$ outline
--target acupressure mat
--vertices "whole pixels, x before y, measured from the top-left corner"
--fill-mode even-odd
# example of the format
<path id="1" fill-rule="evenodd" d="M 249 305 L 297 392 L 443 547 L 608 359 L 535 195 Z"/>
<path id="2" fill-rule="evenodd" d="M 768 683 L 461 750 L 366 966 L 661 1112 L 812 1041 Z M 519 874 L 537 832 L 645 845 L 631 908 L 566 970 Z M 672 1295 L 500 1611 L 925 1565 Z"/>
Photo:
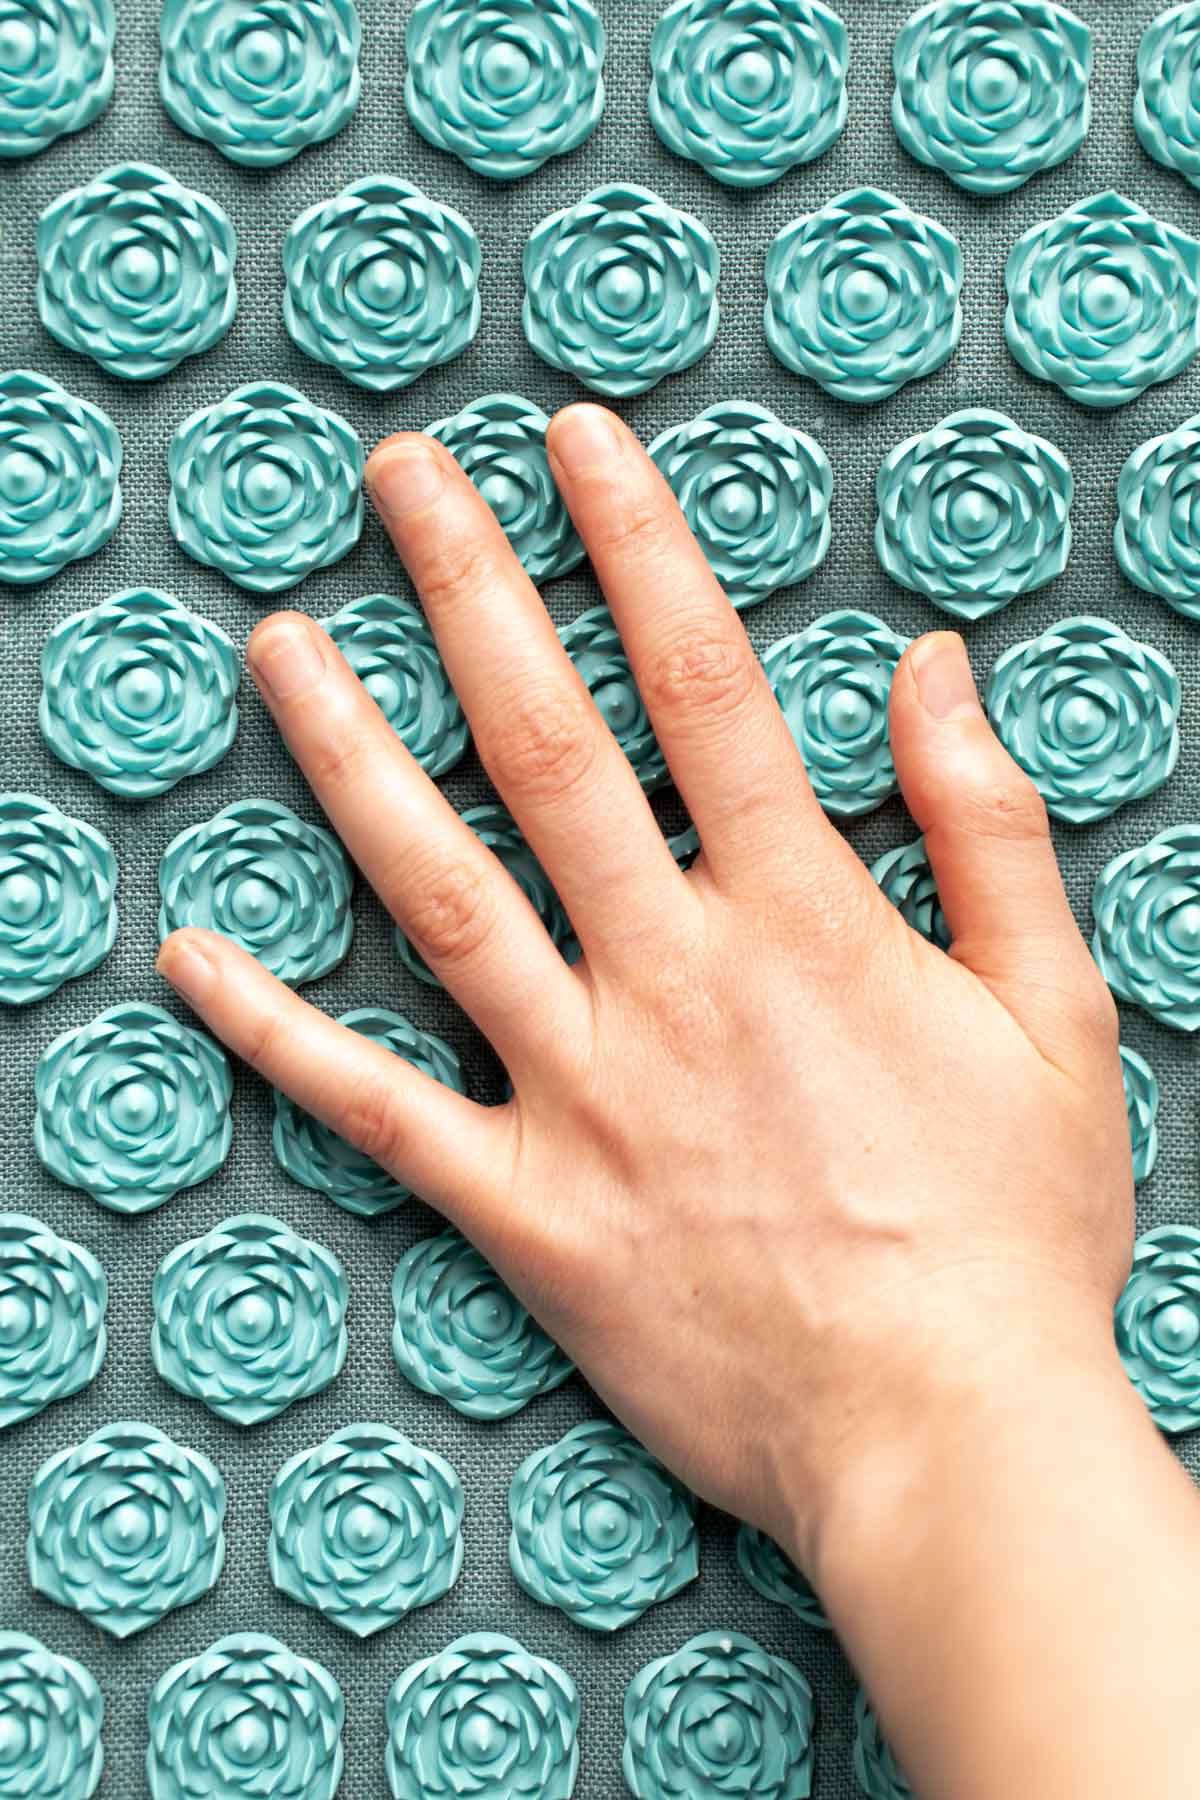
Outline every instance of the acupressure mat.
<path id="1" fill-rule="evenodd" d="M 1081 152 L 995 201 L 977 201 L 903 152 L 890 125 L 891 47 L 911 0 L 839 0 L 851 40 L 848 128 L 827 155 L 757 192 L 726 189 L 661 146 L 647 117 L 648 49 L 659 0 L 597 0 L 609 33 L 607 113 L 583 148 L 511 187 L 490 183 L 422 142 L 403 113 L 405 6 L 361 0 L 363 101 L 342 133 L 271 172 L 241 170 L 170 123 L 157 96 L 157 8 L 148 0 L 118 0 L 115 100 L 97 124 L 28 160 L 0 164 L 0 366 L 38 369 L 110 412 L 125 442 L 125 518 L 108 547 L 41 588 L 0 591 L 0 787 L 38 792 L 105 831 L 119 855 L 121 926 L 115 950 L 98 970 L 39 1005 L 0 1015 L 0 1187 L 6 1208 L 33 1213 L 95 1252 L 111 1280 L 109 1357 L 89 1389 L 0 1437 L 0 1626 L 30 1631 L 93 1671 L 106 1697 L 104 1800 L 144 1794 L 145 1696 L 168 1666 L 234 1630 L 265 1630 L 331 1669 L 347 1697 L 346 1768 L 338 1800 L 382 1800 L 386 1689 L 401 1669 L 470 1630 L 503 1629 L 570 1670 L 582 1692 L 580 1800 L 619 1800 L 622 1693 L 635 1670 L 704 1629 L 738 1628 L 796 1663 L 816 1689 L 817 1800 L 851 1800 L 852 1678 L 837 1648 L 749 1590 L 735 1570 L 731 1522 L 703 1517 L 701 1580 L 612 1639 L 584 1632 L 521 1594 L 507 1569 L 505 1493 L 519 1461 L 599 1409 L 578 1377 L 507 1422 L 480 1427 L 405 1384 L 391 1361 L 389 1280 L 399 1253 L 436 1224 L 415 1204 L 370 1225 L 287 1180 L 271 1156 L 271 1096 L 257 1079 L 238 1071 L 232 1156 L 215 1178 L 144 1218 L 117 1218 L 43 1173 L 32 1150 L 33 1069 L 53 1037 L 118 1001 L 155 1001 L 186 1017 L 154 974 L 157 861 L 172 836 L 239 796 L 263 794 L 320 817 L 248 682 L 235 749 L 215 770 L 144 806 L 119 802 L 52 758 L 37 730 L 38 656 L 52 624 L 126 586 L 157 585 L 225 628 L 240 646 L 266 606 L 178 551 L 167 530 L 166 444 L 184 416 L 253 378 L 280 378 L 351 421 L 368 444 L 395 427 L 420 428 L 488 392 L 511 388 L 551 411 L 585 391 L 535 358 L 520 332 L 520 250 L 535 223 L 607 180 L 635 179 L 704 219 L 722 249 L 721 325 L 710 356 L 621 410 L 645 441 L 723 398 L 754 398 L 821 440 L 835 469 L 832 552 L 815 576 L 744 615 L 758 649 L 835 607 L 864 606 L 908 636 L 950 621 L 882 575 L 872 548 L 875 473 L 887 450 L 963 405 L 998 407 L 1066 452 L 1077 480 L 1074 553 L 1062 579 L 966 631 L 977 675 L 984 678 L 1000 650 L 1072 614 L 1101 613 L 1171 656 L 1184 683 L 1182 759 L 1166 788 L 1099 825 L 1055 831 L 1074 906 L 1089 931 L 1091 883 L 1110 857 L 1200 813 L 1200 630 L 1124 581 L 1111 553 L 1117 474 L 1135 446 L 1200 411 L 1200 364 L 1114 414 L 1088 413 L 1019 370 L 1003 342 L 1003 261 L 1019 234 L 1072 202 L 1112 186 L 1188 232 L 1200 229 L 1200 195 L 1140 149 L 1132 125 L 1136 46 L 1156 7 L 1119 0 L 1075 0 L 1094 32 L 1093 122 Z M 121 160 L 151 161 L 221 202 L 237 227 L 239 310 L 230 334 L 213 350 L 149 385 L 121 382 L 55 344 L 39 325 L 34 304 L 36 217 L 51 200 Z M 383 172 L 406 177 L 469 217 L 483 240 L 483 330 L 465 355 L 392 398 L 374 396 L 300 354 L 283 330 L 279 247 L 293 217 L 354 179 Z M 875 407 L 842 406 L 776 364 L 761 331 L 763 257 L 788 220 L 863 182 L 889 189 L 954 232 L 966 255 L 963 344 L 944 369 Z M 122 1645 L 29 1590 L 24 1570 L 25 1491 L 32 1472 L 53 1452 L 121 1418 L 141 1418 L 215 1460 L 229 1485 L 228 1566 L 213 1592 Z M 266 1572 L 267 1488 L 281 1463 L 343 1425 L 368 1418 L 389 1423 L 453 1461 L 467 1488 L 465 1574 L 449 1596 L 363 1644 L 276 1592 Z M 151 1279 L 166 1252 L 233 1213 L 265 1210 L 335 1251 L 350 1276 L 349 1356 L 343 1375 L 321 1396 L 245 1433 L 169 1390 L 150 1366 Z M 355 943 L 345 964 L 305 992 L 329 1013 L 381 1003 L 446 1036 L 463 1055 L 473 1093 L 496 1097 L 496 1067 L 445 995 L 411 979 L 395 957 L 383 911 L 359 884 Z M 1125 1008 L 1122 1038 L 1148 1058 L 1162 1083 L 1159 1168 L 1139 1193 L 1139 1225 L 1200 1220 L 1194 1068 L 1200 1045 Z M 360 594 L 407 590 L 378 523 L 370 517 L 361 543 L 343 562 L 311 576 L 286 599 L 319 619 Z M 899 802 L 848 829 L 866 859 L 916 834 Z M 560 625 L 599 599 L 583 570 L 548 587 L 548 604 Z M 441 784 L 459 808 L 486 797 L 478 765 L 471 758 Z M 1200 1475 L 1200 1438 L 1178 1450 Z"/>

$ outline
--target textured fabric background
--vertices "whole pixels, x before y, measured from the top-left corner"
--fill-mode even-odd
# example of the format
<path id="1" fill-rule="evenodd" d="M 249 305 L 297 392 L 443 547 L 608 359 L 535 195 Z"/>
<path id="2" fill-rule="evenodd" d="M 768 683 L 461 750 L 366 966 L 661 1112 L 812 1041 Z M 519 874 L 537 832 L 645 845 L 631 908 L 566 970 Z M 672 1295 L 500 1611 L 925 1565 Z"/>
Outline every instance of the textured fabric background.
<path id="1" fill-rule="evenodd" d="M 1136 46 L 1153 6 L 1110 0 L 1080 4 L 1095 33 L 1094 121 L 1082 153 L 1011 195 L 977 202 L 900 151 L 890 126 L 890 48 L 908 0 L 841 0 L 852 39 L 849 127 L 825 158 L 752 195 L 723 187 L 662 149 L 646 117 L 647 47 L 659 0 L 599 0 L 610 34 L 607 116 L 581 151 L 512 187 L 490 185 L 417 138 L 402 109 L 404 6 L 363 0 L 363 103 L 343 133 L 274 172 L 245 172 L 174 128 L 159 105 L 154 0 L 120 0 L 115 102 L 97 125 L 29 160 L 0 165 L 0 365 L 38 368 L 109 411 L 125 439 L 125 519 L 107 548 L 40 589 L 0 590 L 0 787 L 36 791 L 105 830 L 120 856 L 121 933 L 105 965 L 42 1004 L 0 1018 L 0 1186 L 5 1206 L 35 1213 L 98 1254 L 111 1282 L 109 1359 L 92 1388 L 5 1434 L 0 1446 L 0 1626 L 27 1629 L 90 1666 L 106 1693 L 107 1800 L 144 1793 L 145 1694 L 168 1665 L 236 1629 L 264 1629 L 329 1666 L 347 1695 L 345 1800 L 383 1796 L 384 1694 L 400 1669 L 471 1629 L 502 1627 L 571 1670 L 583 1693 L 581 1800 L 617 1800 L 623 1688 L 639 1666 L 705 1628 L 739 1628 L 797 1663 L 818 1691 L 818 1800 L 849 1800 L 852 1678 L 835 1646 L 752 1593 L 735 1571 L 731 1522 L 705 1517 L 701 1581 L 613 1639 L 586 1633 L 522 1595 L 507 1570 L 505 1496 L 518 1461 L 596 1409 L 579 1379 L 507 1423 L 480 1427 L 406 1385 L 391 1363 L 389 1282 L 396 1256 L 434 1223 L 417 1205 L 370 1225 L 289 1182 L 271 1157 L 269 1092 L 239 1072 L 232 1157 L 216 1178 L 141 1220 L 119 1219 L 43 1174 L 32 1150 L 33 1068 L 52 1037 L 122 999 L 175 1004 L 154 974 L 157 859 L 172 836 L 234 798 L 260 792 L 318 816 L 248 683 L 239 739 L 223 765 L 144 806 L 120 802 L 50 757 L 36 727 L 39 652 L 51 624 L 123 587 L 143 583 L 171 589 L 242 642 L 264 607 L 178 551 L 167 530 L 166 444 L 181 418 L 252 377 L 277 376 L 350 419 L 368 443 L 397 426 L 421 427 L 488 391 L 514 388 L 552 410 L 582 391 L 533 357 L 520 333 L 520 249 L 536 221 L 605 180 L 634 177 L 705 219 L 724 253 L 721 332 L 705 361 L 623 409 L 643 439 L 725 397 L 756 397 L 821 439 L 835 467 L 834 540 L 827 563 L 811 580 L 744 615 L 759 649 L 837 605 L 864 605 L 907 634 L 945 622 L 929 605 L 889 584 L 873 557 L 874 475 L 888 448 L 969 402 L 1001 407 L 1068 453 L 1077 479 L 1074 556 L 1063 579 L 967 632 L 981 678 L 1002 647 L 1075 612 L 1102 612 L 1172 656 L 1184 680 L 1183 757 L 1167 789 L 1103 825 L 1057 833 L 1078 918 L 1088 927 L 1091 882 L 1109 857 L 1200 809 L 1200 632 L 1122 580 L 1110 550 L 1117 471 L 1135 445 L 1200 410 L 1200 365 L 1113 415 L 1091 415 L 1017 369 L 1002 340 L 1004 256 L 1021 231 L 1077 199 L 1113 185 L 1184 229 L 1200 230 L 1200 195 L 1143 154 L 1131 128 Z M 149 385 L 122 383 L 54 344 L 36 320 L 34 238 L 37 214 L 58 194 L 124 159 L 151 160 L 222 202 L 238 229 L 240 308 L 231 334 L 212 352 Z M 394 398 L 374 397 L 295 351 L 281 324 L 279 247 L 286 225 L 306 204 L 379 171 L 407 176 L 472 219 L 484 244 L 484 330 L 466 355 Z M 844 408 L 773 361 L 761 332 L 763 253 L 784 222 L 863 181 L 884 185 L 953 229 L 966 250 L 965 329 L 960 350 L 943 370 L 874 408 Z M 213 1457 L 229 1486 L 228 1565 L 214 1592 L 123 1645 L 29 1591 L 24 1570 L 24 1489 L 41 1459 L 108 1422 L 142 1418 Z M 279 1464 L 343 1424 L 370 1418 L 387 1421 L 455 1462 L 467 1490 L 465 1575 L 447 1598 L 362 1645 L 273 1590 L 266 1573 L 266 1491 Z M 351 1279 L 349 1362 L 331 1390 L 246 1433 L 161 1384 L 149 1359 L 151 1277 L 172 1246 L 242 1210 L 268 1210 L 336 1251 Z M 332 1014 L 366 1002 L 392 1005 L 448 1037 L 463 1053 L 476 1094 L 488 1093 L 495 1066 L 446 997 L 412 981 L 391 953 L 387 923 L 370 893 L 358 893 L 355 946 L 340 970 L 305 991 Z M 1197 1217 L 1194 1043 L 1128 1012 L 1123 1037 L 1147 1056 L 1163 1083 L 1160 1163 L 1140 1197 L 1142 1224 Z M 288 596 L 315 616 L 403 580 L 372 518 L 356 551 Z M 850 832 L 865 858 L 915 834 L 896 802 Z M 546 601 L 561 623 L 598 598 L 583 571 L 550 587 Z M 482 797 L 483 776 L 470 760 L 443 784 L 458 806 Z"/>

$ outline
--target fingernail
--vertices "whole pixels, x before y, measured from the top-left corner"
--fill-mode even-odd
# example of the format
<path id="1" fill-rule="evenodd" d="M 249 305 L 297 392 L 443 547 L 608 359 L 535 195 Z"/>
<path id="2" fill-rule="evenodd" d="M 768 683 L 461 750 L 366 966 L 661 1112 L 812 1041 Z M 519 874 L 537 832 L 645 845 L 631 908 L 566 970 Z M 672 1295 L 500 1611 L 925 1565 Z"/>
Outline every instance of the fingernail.
<path id="1" fill-rule="evenodd" d="M 284 621 L 260 629 L 251 639 L 248 656 L 253 673 L 276 701 L 288 701 L 312 689 L 320 680 L 325 668 L 324 657 L 317 641 L 315 629 L 294 621 Z"/>
<path id="2" fill-rule="evenodd" d="M 367 483 L 378 510 L 393 518 L 400 518 L 428 507 L 437 499 L 445 484 L 445 470 L 433 449 L 415 442 L 376 453 L 369 462 L 366 473 Z"/>
<path id="3" fill-rule="evenodd" d="M 955 633 L 939 632 L 931 635 L 918 644 L 912 654 L 912 668 L 921 704 L 932 717 L 939 720 L 980 713 L 980 703 L 963 641 Z"/>
<path id="4" fill-rule="evenodd" d="M 551 451 L 554 458 L 569 476 L 576 477 L 596 468 L 610 465 L 622 452 L 622 442 L 610 415 L 602 408 L 587 404 L 576 404 L 557 416 L 554 422 L 551 437 Z"/>
<path id="5" fill-rule="evenodd" d="M 161 948 L 156 964 L 156 969 L 182 998 L 199 1011 L 210 998 L 215 988 L 217 977 L 216 968 L 210 959 L 193 940 L 185 936 L 176 935 L 168 938 Z"/>

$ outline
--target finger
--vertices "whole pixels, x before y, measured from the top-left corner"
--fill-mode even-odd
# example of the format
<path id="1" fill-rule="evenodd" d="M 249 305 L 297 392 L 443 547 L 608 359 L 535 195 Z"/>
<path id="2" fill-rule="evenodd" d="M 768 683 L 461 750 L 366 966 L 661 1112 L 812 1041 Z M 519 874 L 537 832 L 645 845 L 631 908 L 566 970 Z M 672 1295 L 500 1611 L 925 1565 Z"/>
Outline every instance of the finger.
<path id="1" fill-rule="evenodd" d="M 832 843 L 834 836 L 813 795 L 803 763 L 738 615 L 717 582 L 665 480 L 625 424 L 603 408 L 589 404 L 570 406 L 553 420 L 547 439 L 552 470 L 603 586 L 663 752 L 704 843 L 707 862 L 718 884 L 760 861 L 762 854 L 795 853 L 798 827 Z"/>
<path id="2" fill-rule="evenodd" d="M 490 506 L 442 446 L 425 436 L 390 438 L 373 452 L 367 467 L 367 482 L 388 533 L 417 586 L 485 767 L 559 894 L 590 960 L 629 941 L 668 908 L 688 904 L 688 893 L 631 769 L 564 651 L 539 595 L 525 574 Z"/>
<path id="3" fill-rule="evenodd" d="M 957 959 L 981 977 L 1051 1061 L 1113 1030 L 1115 1013 L 1069 906 L 1051 840 L 1045 807 L 1033 784 L 994 736 L 980 705 L 963 641 L 954 633 L 937 632 L 919 640 L 903 657 L 892 686 L 890 716 L 892 750 L 904 798 L 923 834 Z"/>
<path id="4" fill-rule="evenodd" d="M 436 1081 L 380 1045 L 336 1022 L 295 994 L 238 945 L 212 932 L 190 928 L 171 934 L 160 947 L 156 968 L 217 1036 L 270 1083 L 385 1168 L 467 1232 L 489 1229 L 510 1194 L 514 1152 L 509 1109 L 482 1107 Z"/>
<path id="5" fill-rule="evenodd" d="M 487 1036 L 510 1069 L 541 1040 L 548 1019 L 551 1032 L 583 1025 L 588 1003 L 525 896 L 499 862 L 451 808 L 403 744 L 327 634 L 301 614 L 272 615 L 255 629 L 246 648 L 249 667 L 290 749 L 342 841 L 388 909 L 448 989 Z M 528 994 L 538 993 L 543 1016 L 536 1026 L 529 1016 Z"/>

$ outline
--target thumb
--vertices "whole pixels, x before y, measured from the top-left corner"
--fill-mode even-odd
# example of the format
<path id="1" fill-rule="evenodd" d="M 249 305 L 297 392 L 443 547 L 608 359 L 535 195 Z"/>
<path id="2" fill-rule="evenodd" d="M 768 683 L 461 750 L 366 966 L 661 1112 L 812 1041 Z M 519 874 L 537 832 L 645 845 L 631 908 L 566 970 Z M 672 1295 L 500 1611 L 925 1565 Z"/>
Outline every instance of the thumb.
<path id="1" fill-rule="evenodd" d="M 963 640 L 952 632 L 936 632 L 913 643 L 897 669 L 891 690 L 889 734 L 902 794 L 922 833 L 952 940 L 952 955 L 982 980 L 1052 1062 L 1115 1032 L 1115 1009 L 1071 913 L 1052 844 L 1045 806 L 1033 783 L 997 740 L 980 705 Z"/>

